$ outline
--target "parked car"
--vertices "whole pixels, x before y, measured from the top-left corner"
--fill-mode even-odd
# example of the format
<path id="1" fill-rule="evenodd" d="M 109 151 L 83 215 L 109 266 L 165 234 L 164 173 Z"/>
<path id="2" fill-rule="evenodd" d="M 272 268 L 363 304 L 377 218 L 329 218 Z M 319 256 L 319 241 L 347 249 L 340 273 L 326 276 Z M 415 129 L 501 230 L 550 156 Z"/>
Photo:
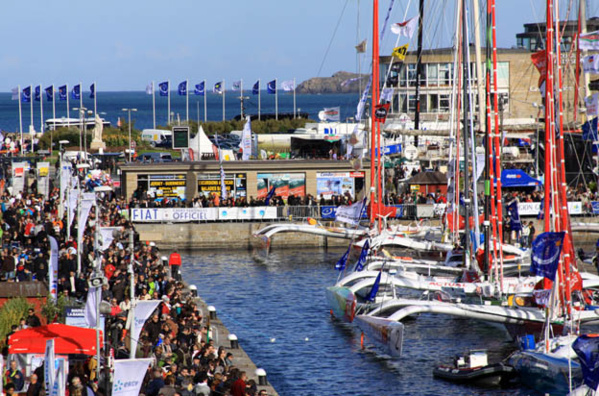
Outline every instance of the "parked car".
<path id="1" fill-rule="evenodd" d="M 138 161 L 146 163 L 153 163 L 170 162 L 174 162 L 170 153 L 156 152 L 152 152 L 150 153 L 146 153 L 142 154 L 138 157 Z"/>

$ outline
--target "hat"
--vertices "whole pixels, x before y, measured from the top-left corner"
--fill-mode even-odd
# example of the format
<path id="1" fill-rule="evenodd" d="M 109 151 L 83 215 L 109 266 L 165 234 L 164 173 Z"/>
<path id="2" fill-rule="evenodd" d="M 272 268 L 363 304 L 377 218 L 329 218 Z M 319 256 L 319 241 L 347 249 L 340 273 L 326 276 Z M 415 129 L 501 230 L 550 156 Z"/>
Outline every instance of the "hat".
<path id="1" fill-rule="evenodd" d="M 153 242 L 150 242 L 149 245 L 150 247 L 154 247 L 157 245 Z"/>

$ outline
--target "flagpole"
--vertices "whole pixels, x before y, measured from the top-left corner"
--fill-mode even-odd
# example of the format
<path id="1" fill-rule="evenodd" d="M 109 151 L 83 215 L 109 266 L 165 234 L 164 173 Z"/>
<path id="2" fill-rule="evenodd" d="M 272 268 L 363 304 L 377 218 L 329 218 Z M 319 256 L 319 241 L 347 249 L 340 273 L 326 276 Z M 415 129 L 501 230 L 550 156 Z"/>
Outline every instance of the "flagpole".
<path id="1" fill-rule="evenodd" d="M 189 81 L 187 78 L 186 83 L 186 115 L 187 123 L 189 126 L 189 88 L 188 83 L 189 85 Z"/>
<path id="2" fill-rule="evenodd" d="M 68 84 L 65 85 L 66 89 L 66 95 L 67 119 L 67 126 L 70 127 L 70 117 L 69 98 L 69 89 Z"/>
<path id="3" fill-rule="evenodd" d="M 53 119 L 55 120 L 56 118 L 55 98 L 55 88 L 53 83 L 51 87 L 52 91 L 52 101 L 53 115 Z M 56 124 L 56 121 L 55 121 L 54 122 L 54 128 Z"/>
<path id="4" fill-rule="evenodd" d="M 20 142 L 20 154 L 24 153 L 23 152 L 23 137 L 22 116 L 22 107 L 21 103 L 22 97 L 20 86 L 19 84 L 17 87 L 18 102 L 19 116 L 19 122 Z"/>
<path id="5" fill-rule="evenodd" d="M 83 109 L 83 99 L 82 101 L 83 95 L 82 84 L 80 80 L 79 85 L 79 99 L 80 103 L 79 108 L 82 109 Z"/>
<path id="6" fill-rule="evenodd" d="M 31 121 L 30 128 L 31 128 L 34 130 L 35 130 L 34 125 L 33 104 L 33 100 L 32 96 L 33 91 L 33 87 L 30 85 L 30 123 Z"/>
<path id="7" fill-rule="evenodd" d="M 296 80 L 294 77 L 293 82 L 293 105 L 294 119 L 297 118 L 296 107 Z"/>
<path id="8" fill-rule="evenodd" d="M 97 88 L 97 84 L 94 80 L 93 87 L 94 85 L 94 113 L 96 116 L 97 112 L 97 92 L 98 92 Z"/>
<path id="9" fill-rule="evenodd" d="M 225 100 L 226 88 L 225 79 L 223 79 L 222 82 L 222 101 L 223 111 L 222 120 L 224 121 L 226 120 L 225 109 Z"/>
<path id="10" fill-rule="evenodd" d="M 243 83 L 243 79 L 241 79 L 240 82 L 240 116 L 242 120 L 243 118 Z"/>
<path id="11" fill-rule="evenodd" d="M 261 120 L 261 100 L 260 83 L 260 78 L 258 81 L 258 120 Z"/>
<path id="12" fill-rule="evenodd" d="M 207 89 L 206 80 L 203 81 L 204 85 L 204 121 L 206 124 L 207 120 Z"/>
<path id="13" fill-rule="evenodd" d="M 43 86 L 40 82 L 40 97 L 39 95 L 40 103 L 40 121 L 41 123 L 40 128 L 40 132 L 44 133 L 44 125 L 43 106 L 43 94 L 42 92 Z"/>
<path id="14" fill-rule="evenodd" d="M 155 85 L 154 81 L 151 82 L 152 86 L 152 97 L 153 115 L 153 129 L 156 129 L 156 111 L 155 92 Z"/>
<path id="15" fill-rule="evenodd" d="M 167 80 L 167 117 L 168 115 L 167 122 L 167 126 L 171 123 L 171 119 L 170 100 L 170 80 Z"/>
<path id="16" fill-rule="evenodd" d="M 275 78 L 275 88 L 274 86 L 275 92 L 275 106 L 276 120 L 278 120 L 278 91 L 277 87 L 278 83 L 277 78 Z"/>

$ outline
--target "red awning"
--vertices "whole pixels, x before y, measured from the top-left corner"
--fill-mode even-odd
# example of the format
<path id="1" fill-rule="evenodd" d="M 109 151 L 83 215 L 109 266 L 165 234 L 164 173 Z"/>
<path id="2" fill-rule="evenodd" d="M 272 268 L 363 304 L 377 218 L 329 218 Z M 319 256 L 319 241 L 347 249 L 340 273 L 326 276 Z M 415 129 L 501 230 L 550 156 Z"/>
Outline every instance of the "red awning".
<path id="1" fill-rule="evenodd" d="M 63 355 L 72 354 L 96 355 L 96 333 L 95 329 L 85 328 L 60 324 L 49 324 L 49 325 L 25 329 L 17 332 L 10 336 L 9 343 L 9 354 L 45 354 L 46 341 L 50 339 L 55 339 L 55 353 Z"/>

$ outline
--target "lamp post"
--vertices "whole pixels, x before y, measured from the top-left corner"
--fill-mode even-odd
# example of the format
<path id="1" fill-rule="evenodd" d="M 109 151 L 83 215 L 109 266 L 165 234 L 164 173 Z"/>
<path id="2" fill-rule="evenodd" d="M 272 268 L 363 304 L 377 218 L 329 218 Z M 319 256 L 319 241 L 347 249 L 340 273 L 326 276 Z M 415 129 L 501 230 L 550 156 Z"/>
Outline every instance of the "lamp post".
<path id="1" fill-rule="evenodd" d="M 81 265 L 82 245 L 82 241 L 80 237 L 82 233 L 81 227 L 85 227 L 85 224 L 82 224 L 81 219 L 82 193 L 83 187 L 81 181 L 81 176 L 78 172 L 78 193 L 77 216 L 77 274 L 79 275 L 81 272 Z M 87 163 L 82 163 L 77 165 L 77 170 L 83 172 L 91 166 Z"/>
<path id="2" fill-rule="evenodd" d="M 135 112 L 138 110 L 135 108 L 124 108 L 121 110 L 128 113 L 128 122 L 129 142 L 129 148 L 128 146 L 129 152 L 129 162 L 133 161 L 132 160 L 131 140 L 131 112 Z"/>
<path id="3" fill-rule="evenodd" d="M 62 177 L 63 159 L 63 150 L 62 146 L 63 144 L 67 144 L 70 142 L 67 140 L 61 140 L 57 143 L 59 143 L 59 166 L 60 188 L 59 211 L 59 218 L 62 219 L 64 215 L 64 200 L 63 202 L 64 190 Z"/>
<path id="4" fill-rule="evenodd" d="M 84 107 L 78 108 L 77 107 L 72 109 L 75 111 L 79 111 L 80 121 L 80 134 L 79 149 L 80 155 L 83 150 L 83 146 L 82 145 L 83 141 L 84 127 L 85 127 L 84 120 L 85 115 L 88 109 Z"/>

